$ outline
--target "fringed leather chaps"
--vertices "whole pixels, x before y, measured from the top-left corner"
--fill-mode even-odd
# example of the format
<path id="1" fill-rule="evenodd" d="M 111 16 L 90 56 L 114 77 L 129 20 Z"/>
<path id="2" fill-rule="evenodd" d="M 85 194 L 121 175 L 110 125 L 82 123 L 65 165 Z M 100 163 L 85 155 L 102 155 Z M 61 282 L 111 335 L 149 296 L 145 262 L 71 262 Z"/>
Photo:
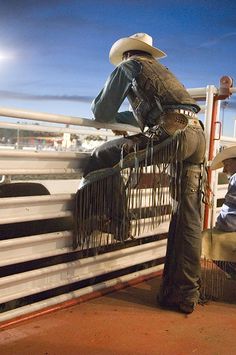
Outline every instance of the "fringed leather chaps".
<path id="1" fill-rule="evenodd" d="M 205 155 L 205 135 L 200 127 L 188 126 L 184 129 L 169 137 L 165 130 L 160 130 L 123 138 L 105 143 L 93 153 L 82 184 L 76 196 L 76 231 L 74 239 L 74 248 L 98 248 L 116 241 L 122 242 L 131 236 L 131 224 L 132 226 L 132 237 L 140 235 L 145 227 L 153 229 L 172 215 L 172 219 L 168 236 L 167 254 L 163 279 L 162 291 L 164 296 L 174 293 L 181 297 L 196 301 L 199 296 L 200 266 L 201 234 L 201 192 L 202 168 Z M 149 173 L 153 176 L 147 203 L 142 207 L 145 192 L 140 187 L 143 173 Z M 148 226 L 145 225 L 146 216 L 150 217 Z M 166 181 L 168 176 L 170 182 Z"/>
<path id="2" fill-rule="evenodd" d="M 181 150 L 182 132 L 171 138 L 163 131 L 165 139 L 162 143 L 155 141 L 155 137 L 148 137 L 142 134 L 116 140 L 106 143 L 93 153 L 81 186 L 76 195 L 76 226 L 73 246 L 83 248 L 97 248 L 103 245 L 109 244 L 113 241 L 123 241 L 131 237 L 131 220 L 133 227 L 132 237 L 139 235 L 145 227 L 145 217 L 150 216 L 149 224 L 152 229 L 156 228 L 162 221 L 167 219 L 170 215 L 173 202 L 173 186 L 169 185 L 163 190 L 163 185 L 167 183 L 167 176 L 174 173 L 174 167 L 178 159 L 178 154 Z M 144 172 L 152 176 L 149 195 L 145 205 L 147 207 L 142 207 L 145 193 L 139 186 Z M 96 170 L 88 172 L 88 168 L 93 170 L 94 166 Z"/>

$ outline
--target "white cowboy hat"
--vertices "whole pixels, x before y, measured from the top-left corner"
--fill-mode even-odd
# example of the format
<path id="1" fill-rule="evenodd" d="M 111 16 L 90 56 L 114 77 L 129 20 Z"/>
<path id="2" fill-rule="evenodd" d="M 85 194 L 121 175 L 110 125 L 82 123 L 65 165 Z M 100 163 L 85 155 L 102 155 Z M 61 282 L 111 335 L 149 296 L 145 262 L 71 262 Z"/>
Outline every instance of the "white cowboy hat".
<path id="1" fill-rule="evenodd" d="M 224 149 L 216 155 L 211 164 L 211 169 L 214 170 L 218 169 L 223 167 L 223 161 L 227 159 L 234 158 L 236 158 L 236 146 L 232 146 Z"/>
<path id="2" fill-rule="evenodd" d="M 111 48 L 109 55 L 110 61 L 112 64 L 117 65 L 122 61 L 123 54 L 128 51 L 134 50 L 138 50 L 146 52 L 150 54 L 154 57 L 157 58 L 161 58 L 167 56 L 164 52 L 157 48 L 153 47 L 153 40 L 151 36 L 145 33 L 138 33 L 126 38 L 122 38 L 116 41 Z"/>

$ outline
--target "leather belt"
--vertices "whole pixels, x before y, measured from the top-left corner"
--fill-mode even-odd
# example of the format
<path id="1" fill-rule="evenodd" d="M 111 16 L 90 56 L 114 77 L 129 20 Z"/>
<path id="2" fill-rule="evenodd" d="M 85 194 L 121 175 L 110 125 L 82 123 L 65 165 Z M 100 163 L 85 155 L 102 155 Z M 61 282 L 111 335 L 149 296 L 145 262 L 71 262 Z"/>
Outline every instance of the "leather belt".
<path id="1" fill-rule="evenodd" d="M 189 110 L 179 109 L 175 109 L 170 111 L 171 112 L 183 114 L 192 118 L 197 118 L 197 114 Z"/>
<path id="2" fill-rule="evenodd" d="M 188 125 L 193 126 L 199 127 L 203 128 L 202 127 L 198 119 L 198 118 L 197 114 L 189 110 L 179 109 L 175 109 L 168 112 L 170 112 L 179 113 L 184 115 L 187 116 L 188 120 Z"/>

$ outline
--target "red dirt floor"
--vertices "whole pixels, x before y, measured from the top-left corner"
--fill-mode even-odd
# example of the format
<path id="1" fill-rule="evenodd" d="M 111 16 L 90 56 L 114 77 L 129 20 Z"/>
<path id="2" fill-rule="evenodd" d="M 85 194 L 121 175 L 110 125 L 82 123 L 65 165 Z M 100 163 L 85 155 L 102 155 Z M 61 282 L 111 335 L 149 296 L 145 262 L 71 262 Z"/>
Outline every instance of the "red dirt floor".
<path id="1" fill-rule="evenodd" d="M 28 320 L 16 325 L 8 327 L 0 331 L 0 355 L 7 355 L 63 355 L 114 355 L 118 354 L 123 355 L 153 355 L 232 355 L 236 355 L 236 305 L 227 303 L 211 302 L 203 306 L 198 305 L 195 311 L 190 315 L 185 315 L 174 311 L 164 310 L 156 305 L 156 295 L 160 278 L 155 278 L 138 284 L 74 306 Z"/>

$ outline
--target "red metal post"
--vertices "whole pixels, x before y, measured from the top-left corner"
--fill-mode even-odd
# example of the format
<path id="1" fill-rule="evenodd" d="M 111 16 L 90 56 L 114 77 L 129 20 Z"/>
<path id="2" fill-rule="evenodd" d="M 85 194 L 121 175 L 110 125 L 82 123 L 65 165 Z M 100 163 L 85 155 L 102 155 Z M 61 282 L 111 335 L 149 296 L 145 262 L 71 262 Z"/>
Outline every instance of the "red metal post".
<path id="1" fill-rule="evenodd" d="M 217 122 L 218 110 L 218 100 L 223 100 L 229 97 L 230 97 L 231 93 L 230 89 L 233 85 L 233 80 L 231 77 L 227 76 L 223 76 L 220 80 L 220 86 L 219 90 L 218 95 L 215 95 L 213 99 L 212 115 L 211 126 L 210 135 L 209 150 L 208 161 L 212 161 L 214 157 L 215 147 L 215 140 L 219 140 L 221 135 L 221 124 L 218 120 Z M 208 228 L 209 218 L 209 207 L 210 206 L 206 205 L 204 213 L 204 229 Z M 212 180 L 212 173 L 210 168 L 208 171 L 208 183 L 211 188 Z M 220 128 L 219 137 L 217 138 L 215 137 L 216 129 L 217 124 L 220 124 Z M 210 196 L 210 190 L 206 193 L 208 194 L 208 199 Z"/>

